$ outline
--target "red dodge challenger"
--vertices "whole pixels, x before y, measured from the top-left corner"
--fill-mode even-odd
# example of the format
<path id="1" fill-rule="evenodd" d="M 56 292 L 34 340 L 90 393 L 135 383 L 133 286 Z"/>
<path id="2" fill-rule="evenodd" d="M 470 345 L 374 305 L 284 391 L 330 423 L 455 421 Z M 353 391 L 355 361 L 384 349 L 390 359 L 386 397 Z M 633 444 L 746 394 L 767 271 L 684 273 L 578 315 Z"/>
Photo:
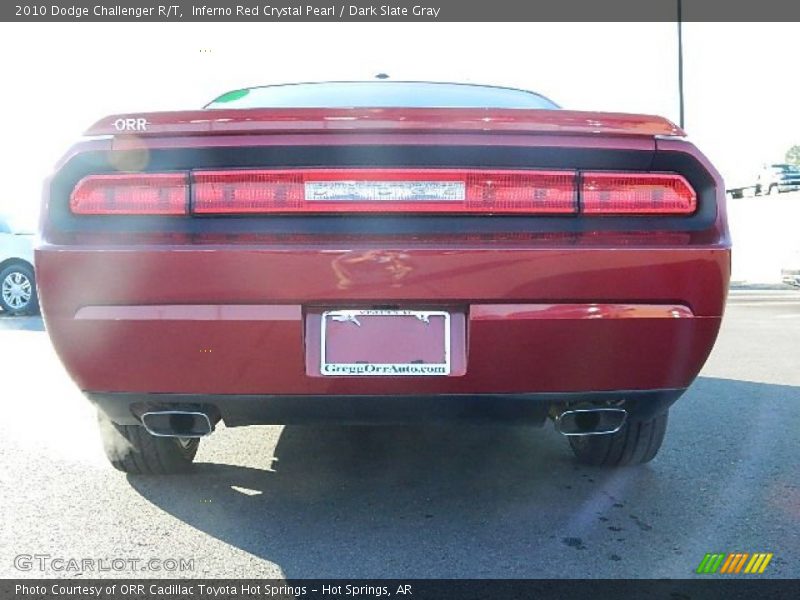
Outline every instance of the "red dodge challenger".
<path id="1" fill-rule="evenodd" d="M 54 346 L 75 382 L 98 408 L 106 451 L 113 466 L 129 473 L 160 474 L 188 469 L 202 438 L 218 424 L 377 423 L 480 421 L 542 425 L 549 416 L 581 462 L 617 466 L 651 461 L 663 442 L 669 408 L 694 380 L 711 350 L 720 326 L 730 273 L 730 240 L 726 222 L 724 186 L 717 171 L 673 123 L 655 116 L 566 111 L 539 94 L 509 88 L 456 84 L 376 81 L 300 84 L 243 89 L 224 94 L 202 110 L 118 115 L 99 120 L 64 157 L 47 183 L 36 263 L 43 315 Z"/>

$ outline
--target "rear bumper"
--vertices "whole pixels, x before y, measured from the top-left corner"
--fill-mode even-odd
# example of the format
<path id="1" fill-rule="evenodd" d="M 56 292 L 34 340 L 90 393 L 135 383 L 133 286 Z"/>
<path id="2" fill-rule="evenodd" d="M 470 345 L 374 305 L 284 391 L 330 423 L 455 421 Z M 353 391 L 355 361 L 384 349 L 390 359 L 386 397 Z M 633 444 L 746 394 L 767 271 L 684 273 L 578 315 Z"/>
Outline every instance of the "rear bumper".
<path id="1" fill-rule="evenodd" d="M 512 394 L 412 396 L 335 396 L 205 395 L 178 394 L 87 393 L 88 398 L 115 423 L 132 425 L 139 423 L 141 415 L 150 411 L 174 410 L 199 411 L 208 414 L 213 422 L 221 419 L 228 427 L 261 424 L 299 424 L 322 423 L 371 424 L 404 424 L 446 422 L 527 424 L 541 427 L 554 407 L 590 403 L 624 408 L 632 420 L 647 419 L 668 409 L 685 390 L 620 391 L 571 394 Z"/>
<path id="2" fill-rule="evenodd" d="M 194 245 L 173 247 L 91 248 L 45 246 L 37 250 L 37 267 L 46 327 L 58 354 L 78 386 L 86 392 L 215 396 L 304 397 L 517 395 L 685 389 L 697 375 L 712 348 L 719 329 L 729 273 L 728 247 L 587 248 L 465 247 L 345 250 L 330 247 L 246 248 Z M 309 316 L 325 308 L 354 308 L 388 304 L 405 308 L 435 307 L 464 314 L 463 347 L 466 364 L 463 374 L 443 377 L 322 377 L 309 374 L 307 349 L 320 342 L 309 330 Z"/>

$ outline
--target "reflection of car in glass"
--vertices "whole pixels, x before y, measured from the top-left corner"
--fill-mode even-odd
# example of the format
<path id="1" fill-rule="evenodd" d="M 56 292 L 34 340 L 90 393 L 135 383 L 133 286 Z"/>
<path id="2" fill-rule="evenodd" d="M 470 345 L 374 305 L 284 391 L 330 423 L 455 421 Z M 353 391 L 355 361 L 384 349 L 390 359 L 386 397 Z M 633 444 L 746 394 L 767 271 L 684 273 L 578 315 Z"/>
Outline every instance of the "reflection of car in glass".
<path id="1" fill-rule="evenodd" d="M 788 164 L 772 164 L 770 165 L 765 165 L 759 174 L 756 187 L 756 194 L 772 194 L 782 192 L 792 191 L 800 189 L 800 166 Z"/>
<path id="2" fill-rule="evenodd" d="M 11 218 L 0 215 L 0 309 L 7 314 L 26 314 L 35 313 L 38 309 L 38 303 L 33 265 L 33 234 L 16 225 Z"/>
<path id="3" fill-rule="evenodd" d="M 657 116 L 565 111 L 540 95 L 513 89 L 453 84 L 369 82 L 274 86 L 229 92 L 199 111 L 123 115 L 101 119 L 63 159 L 48 185 L 37 265 L 47 330 L 71 376 L 100 409 L 108 456 L 117 469 L 158 474 L 187 468 L 199 441 L 221 419 L 229 426 L 269 423 L 487 421 L 541 425 L 550 416 L 582 462 L 615 466 L 650 461 L 662 445 L 669 407 L 695 379 L 717 337 L 729 278 L 730 252 L 723 187 L 718 173 L 675 125 Z"/>

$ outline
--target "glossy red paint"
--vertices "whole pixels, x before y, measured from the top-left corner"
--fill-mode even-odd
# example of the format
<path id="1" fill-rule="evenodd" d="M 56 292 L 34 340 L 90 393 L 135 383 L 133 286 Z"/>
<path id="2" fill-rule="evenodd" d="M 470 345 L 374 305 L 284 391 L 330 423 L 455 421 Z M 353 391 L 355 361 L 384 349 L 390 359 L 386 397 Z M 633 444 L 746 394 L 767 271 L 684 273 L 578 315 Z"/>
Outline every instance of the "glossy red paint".
<path id="1" fill-rule="evenodd" d="M 59 295 L 45 293 L 43 304 L 49 333 L 63 361 L 82 389 L 101 391 L 310 394 L 339 393 L 418 393 L 568 391 L 684 387 L 692 381 L 712 346 L 719 326 L 729 269 L 726 248 L 616 248 L 613 268 L 609 268 L 609 248 L 576 248 L 554 244 L 548 248 L 529 249 L 491 245 L 487 248 L 449 247 L 352 250 L 323 245 L 316 248 L 203 247 L 187 251 L 185 246 L 140 247 L 48 248 L 39 249 L 40 281 Z M 468 369 L 464 377 L 417 381 L 322 380 L 306 377 L 303 321 L 296 307 L 277 318 L 186 320 L 182 318 L 142 319 L 122 308 L 122 318 L 110 322 L 95 305 L 149 305 L 189 301 L 201 304 L 220 303 L 309 305 L 342 308 L 391 303 L 411 307 L 426 304 L 472 303 L 468 332 Z M 671 298 L 692 309 L 694 316 L 679 319 L 651 318 L 596 319 L 528 318 L 512 309 L 507 318 L 489 319 L 476 302 L 496 304 L 590 304 L 600 299 L 607 303 L 648 304 Z M 165 286 L 145 285 L 149 281 L 170 282 Z"/>
<path id="2" fill-rule="evenodd" d="M 133 321 L 137 320 L 152 321 L 294 321 L 301 319 L 302 309 L 301 305 L 198 305 L 138 305 L 84 306 L 75 313 L 75 320 L 106 320 Z"/>
<path id="3" fill-rule="evenodd" d="M 472 321 L 491 320 L 511 320 L 544 319 L 621 319 L 690 318 L 694 317 L 691 309 L 684 305 L 672 304 L 613 304 L 605 303 L 575 304 L 564 303 L 560 304 L 501 304 L 473 305 L 471 312 Z"/>
<path id="4" fill-rule="evenodd" d="M 306 132 L 379 131 L 383 132 L 436 131 L 539 133 L 656 136 L 685 136 L 683 130 L 663 117 L 633 114 L 556 110 L 410 108 L 380 108 L 308 109 L 237 109 L 160 112 L 113 115 L 102 119 L 88 129 L 85 135 L 113 135 L 128 134 L 137 136 L 201 135 L 241 133 L 253 134 L 291 132 Z"/>
<path id="5" fill-rule="evenodd" d="M 218 233 L 69 231 L 55 223 L 52 204 L 64 198 L 45 198 L 42 239 L 36 258 L 42 305 L 48 332 L 63 363 L 82 390 L 104 392 L 306 395 L 369 395 L 515 393 L 677 389 L 690 385 L 712 348 L 720 325 L 730 271 L 730 244 L 725 217 L 724 188 L 717 172 L 689 142 L 653 137 L 681 133 L 645 118 L 592 123 L 586 114 L 556 123 L 542 121 L 546 115 L 518 115 L 520 122 L 498 120 L 480 125 L 478 115 L 453 115 L 442 123 L 429 114 L 399 125 L 392 115 L 368 113 L 353 122 L 321 120 L 309 114 L 261 123 L 258 119 L 222 125 L 223 110 L 197 124 L 192 112 L 153 118 L 153 126 L 144 137 L 89 142 L 70 151 L 73 157 L 88 148 L 106 151 L 112 164 L 163 149 L 248 146 L 403 145 L 569 148 L 636 151 L 654 160 L 659 150 L 686 155 L 698 160 L 715 185 L 716 212 L 707 228 L 639 231 L 634 220 L 628 230 L 526 231 L 481 235 L 469 232 L 432 235 L 301 233 L 287 237 L 258 232 L 236 235 Z M 464 316 L 464 373 L 456 376 L 387 378 L 318 377 L 308 372 L 308 351 L 316 342 L 312 316 L 326 309 L 367 307 L 377 304 L 408 308 L 447 307 Z M 108 132 L 113 120 L 104 120 L 91 133 Z"/>
<path id="6" fill-rule="evenodd" d="M 75 320 L 149 321 L 299 321 L 302 315 L 302 305 L 187 305 L 122 305 L 84 306 L 75 313 Z M 664 318 L 690 318 L 695 317 L 690 308 L 682 305 L 630 304 L 610 304 L 606 303 L 574 304 L 475 304 L 470 307 L 471 321 L 517 319 L 571 319 Z M 457 308 L 453 313 L 459 315 Z"/>

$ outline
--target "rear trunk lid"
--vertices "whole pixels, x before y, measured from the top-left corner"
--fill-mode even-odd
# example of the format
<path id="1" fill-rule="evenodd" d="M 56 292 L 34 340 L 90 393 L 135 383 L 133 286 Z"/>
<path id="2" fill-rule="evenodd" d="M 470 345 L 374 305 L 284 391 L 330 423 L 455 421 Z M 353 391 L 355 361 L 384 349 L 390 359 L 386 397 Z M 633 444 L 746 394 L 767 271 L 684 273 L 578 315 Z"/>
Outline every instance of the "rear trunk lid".
<path id="1" fill-rule="evenodd" d="M 270 108 L 266 109 L 222 109 L 122 114 L 105 117 L 88 129 L 87 135 L 109 135 L 164 136 L 187 135 L 352 132 L 405 132 L 533 133 L 638 136 L 685 136 L 683 130 L 669 120 L 659 116 L 619 113 L 531 109 L 419 108 Z"/>

